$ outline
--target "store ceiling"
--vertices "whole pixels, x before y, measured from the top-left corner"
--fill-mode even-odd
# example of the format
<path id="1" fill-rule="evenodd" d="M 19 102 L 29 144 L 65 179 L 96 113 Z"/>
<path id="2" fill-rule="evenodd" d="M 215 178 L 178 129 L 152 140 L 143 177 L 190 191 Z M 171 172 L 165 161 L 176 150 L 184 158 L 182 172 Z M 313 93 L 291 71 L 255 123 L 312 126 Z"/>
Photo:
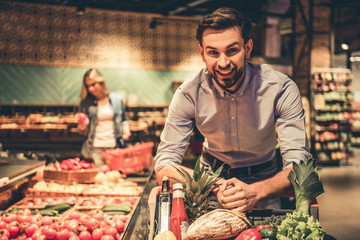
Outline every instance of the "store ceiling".
<path id="1" fill-rule="evenodd" d="M 87 8 L 91 8 L 149 13 L 159 14 L 165 16 L 180 16 L 201 17 L 210 13 L 216 9 L 224 6 L 236 8 L 247 14 L 251 18 L 254 23 L 258 23 L 262 19 L 268 16 L 276 16 L 284 18 L 291 17 L 291 11 L 289 11 L 291 4 L 298 4 L 305 0 L 11 0 L 13 1 L 35 3 L 47 4 L 78 7 L 79 11 Z M 342 37 L 337 41 L 349 41 L 349 39 L 360 38 L 360 32 L 359 28 L 360 22 L 360 0 L 309 0 L 309 3 L 332 7 L 334 11 L 334 24 L 337 35 Z M 352 50 L 360 50 L 360 40 L 358 44 L 354 44 L 355 46 Z M 314 13 L 315 18 L 317 13 Z"/>
<path id="2" fill-rule="evenodd" d="M 247 13 L 255 22 L 260 16 L 269 14 L 272 15 L 278 15 L 279 11 L 276 10 L 268 11 L 269 5 L 277 5 L 281 9 L 289 5 L 290 0 L 15 0 L 15 1 L 47 4 L 51 4 L 69 6 L 76 6 L 80 9 L 87 8 L 92 8 L 139 12 L 144 13 L 151 13 L 160 14 L 166 16 L 203 16 L 210 13 L 216 9 L 224 6 L 233 7 Z M 285 14 L 282 11 L 280 14 Z"/>
<path id="3" fill-rule="evenodd" d="M 262 16 L 284 14 L 283 9 L 289 6 L 291 1 L 296 2 L 298 0 L 12 0 L 15 1 L 36 3 L 51 4 L 69 6 L 77 6 L 80 8 L 88 7 L 102 9 L 106 9 L 147 13 L 154 13 L 166 16 L 172 15 L 183 16 L 203 16 L 211 12 L 219 7 L 225 6 L 232 7 L 239 9 L 256 19 Z M 355 8 L 360 9 L 360 0 L 330 0 L 330 4 L 328 4 L 329 0 L 322 1 L 313 1 L 322 4 L 327 5 L 331 5 L 337 8 Z"/>

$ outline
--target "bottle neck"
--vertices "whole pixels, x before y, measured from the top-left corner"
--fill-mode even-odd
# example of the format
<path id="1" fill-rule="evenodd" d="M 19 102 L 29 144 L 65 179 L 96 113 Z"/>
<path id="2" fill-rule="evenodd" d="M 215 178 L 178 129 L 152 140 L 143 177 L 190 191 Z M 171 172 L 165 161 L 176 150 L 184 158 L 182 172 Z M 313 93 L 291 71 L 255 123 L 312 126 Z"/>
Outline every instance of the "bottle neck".
<path id="1" fill-rule="evenodd" d="M 163 181 L 162 185 L 162 189 L 161 192 L 166 193 L 170 193 L 170 184 L 168 180 L 164 180 L 166 181 Z"/>
<path id="2" fill-rule="evenodd" d="M 173 193 L 173 199 L 177 198 L 181 198 L 184 199 L 184 192 L 181 190 L 175 190 Z"/>

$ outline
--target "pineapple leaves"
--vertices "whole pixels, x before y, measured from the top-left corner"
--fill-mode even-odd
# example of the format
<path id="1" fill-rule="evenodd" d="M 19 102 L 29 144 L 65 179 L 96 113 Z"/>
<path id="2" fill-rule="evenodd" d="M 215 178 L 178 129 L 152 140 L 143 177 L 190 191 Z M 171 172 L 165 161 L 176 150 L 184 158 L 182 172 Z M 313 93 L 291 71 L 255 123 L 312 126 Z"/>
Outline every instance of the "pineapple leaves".
<path id="1" fill-rule="evenodd" d="M 184 183 L 185 187 L 185 208 L 189 218 L 189 223 L 191 223 L 201 216 L 214 209 L 214 207 L 210 204 L 210 200 L 212 195 L 212 190 L 216 187 L 215 183 L 219 177 L 223 169 L 223 165 L 214 173 L 208 170 L 204 165 L 200 163 L 200 159 L 199 157 L 194 167 L 193 173 L 192 177 L 184 168 L 176 165 L 172 165 L 177 171 L 184 180 L 180 181 L 175 178 L 171 178 L 179 182 Z"/>
<path id="2" fill-rule="evenodd" d="M 191 189 L 193 184 L 192 185 L 193 180 L 191 176 L 187 171 L 180 167 L 178 167 L 174 165 L 172 165 L 179 173 L 183 178 L 185 181 L 186 190 L 187 189 Z M 173 179 L 175 179 L 174 177 Z"/>

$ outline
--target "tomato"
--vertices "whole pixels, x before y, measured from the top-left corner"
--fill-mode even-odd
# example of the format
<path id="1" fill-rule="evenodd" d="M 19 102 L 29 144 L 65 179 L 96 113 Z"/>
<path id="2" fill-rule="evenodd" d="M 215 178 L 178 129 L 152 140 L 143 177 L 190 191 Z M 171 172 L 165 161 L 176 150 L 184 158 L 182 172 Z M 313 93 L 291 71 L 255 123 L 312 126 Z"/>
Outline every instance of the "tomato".
<path id="1" fill-rule="evenodd" d="M 4 221 L 0 221 L 0 229 L 5 229 L 7 227 L 7 223 Z"/>
<path id="2" fill-rule="evenodd" d="M 116 220 L 114 223 L 116 230 L 117 228 L 118 233 L 120 233 L 124 232 L 125 228 L 125 224 L 124 222 L 120 220 Z"/>
<path id="3" fill-rule="evenodd" d="M 6 229 L 0 229 L 0 237 L 5 237 L 9 238 L 10 236 L 10 234 L 8 230 Z"/>
<path id="4" fill-rule="evenodd" d="M 19 234 L 21 235 L 17 236 L 16 240 L 25 240 L 27 238 L 25 234 Z"/>
<path id="5" fill-rule="evenodd" d="M 55 229 L 48 225 L 44 228 L 44 232 L 43 232 L 47 240 L 48 239 L 55 239 L 57 235 L 57 233 Z"/>
<path id="6" fill-rule="evenodd" d="M 25 222 L 29 223 L 31 222 L 31 218 L 30 215 L 17 215 L 17 221 L 21 223 L 21 222 Z"/>
<path id="7" fill-rule="evenodd" d="M 58 231 L 56 236 L 58 240 L 64 240 L 69 239 L 70 235 L 69 230 L 65 228 L 66 229 L 61 229 L 59 232 Z"/>
<path id="8" fill-rule="evenodd" d="M 34 205 L 34 203 L 32 202 L 27 202 L 26 201 L 25 206 L 29 207 L 33 207 Z"/>
<path id="9" fill-rule="evenodd" d="M 73 235 L 69 237 L 69 240 L 79 240 L 80 239 L 77 235 Z"/>
<path id="10" fill-rule="evenodd" d="M 79 219 L 81 215 L 78 211 L 74 211 L 69 214 L 68 219 L 72 220 L 75 219 Z"/>
<path id="11" fill-rule="evenodd" d="M 77 230 L 79 226 L 79 222 L 75 219 L 72 219 L 72 220 L 67 221 L 65 225 L 66 225 L 66 228 L 70 231 L 75 231 Z"/>
<path id="12" fill-rule="evenodd" d="M 86 222 L 87 230 L 90 231 L 91 231 L 96 227 L 100 225 L 100 223 L 97 219 L 93 218 L 91 218 Z"/>
<path id="13" fill-rule="evenodd" d="M 104 219 L 104 212 L 100 210 L 98 210 L 95 212 L 96 213 L 92 215 L 92 217 L 100 221 Z"/>
<path id="14" fill-rule="evenodd" d="M 110 235 L 114 237 L 115 237 L 118 232 L 116 228 L 114 227 L 108 226 L 110 227 L 105 227 L 104 230 L 104 235 Z"/>
<path id="15" fill-rule="evenodd" d="M 32 239 L 36 240 L 47 240 L 45 235 L 40 235 L 35 238 Z"/>
<path id="16" fill-rule="evenodd" d="M 39 206 L 37 205 L 42 205 L 43 202 L 41 198 L 36 197 L 36 198 L 33 199 L 33 204 Z"/>
<path id="17" fill-rule="evenodd" d="M 90 232 L 89 232 L 85 230 L 83 231 L 81 231 L 79 235 L 79 239 L 82 240 L 90 240 L 92 236 L 91 236 Z"/>
<path id="18" fill-rule="evenodd" d="M 103 235 L 101 238 L 101 240 L 115 240 L 114 236 L 110 235 Z"/>
<path id="19" fill-rule="evenodd" d="M 27 208 L 23 208 L 25 209 L 20 209 L 17 214 L 18 215 L 31 216 L 31 210 Z"/>
<path id="20" fill-rule="evenodd" d="M 10 237 L 14 237 L 18 235 L 20 228 L 17 224 L 8 224 L 7 230 L 9 231 L 10 235 Z M 14 223 L 16 222 L 11 222 Z"/>
<path id="21" fill-rule="evenodd" d="M 33 215 L 31 218 L 30 224 L 31 223 L 33 223 L 39 226 L 39 227 L 42 226 L 42 215 L 40 214 L 35 214 L 37 215 Z"/>
<path id="22" fill-rule="evenodd" d="M 6 213 L 2 216 L 2 220 L 7 223 L 9 223 L 13 221 L 16 221 L 17 217 L 17 215 L 13 213 Z"/>
<path id="23" fill-rule="evenodd" d="M 103 229 L 99 228 L 97 228 L 93 230 L 92 235 L 92 239 L 95 240 L 100 240 L 103 235 Z"/>
<path id="24" fill-rule="evenodd" d="M 37 229 L 39 229 L 39 226 L 38 225 L 34 223 L 30 223 L 30 224 L 25 230 L 25 234 L 29 237 L 30 237 L 34 234 Z"/>
<path id="25" fill-rule="evenodd" d="M 53 223 L 53 219 L 49 216 L 43 216 L 42 219 L 42 225 L 51 225 Z"/>
<path id="26" fill-rule="evenodd" d="M 261 234 L 254 229 L 250 228 L 251 229 L 247 229 L 242 232 L 241 233 L 240 235 L 235 238 L 235 240 L 261 240 L 262 238 Z"/>
<path id="27" fill-rule="evenodd" d="M 34 240 L 38 237 L 42 235 L 43 235 L 41 229 L 40 228 L 36 230 L 35 231 L 31 237 L 33 240 Z"/>
<path id="28" fill-rule="evenodd" d="M 85 224 L 87 224 L 88 221 L 91 217 L 86 214 L 82 214 L 79 219 L 79 222 Z"/>
<path id="29" fill-rule="evenodd" d="M 79 224 L 78 229 L 76 229 L 80 232 L 83 231 L 87 231 L 87 228 L 85 224 Z"/>
<path id="30" fill-rule="evenodd" d="M 255 229 L 256 231 L 260 231 L 258 230 L 268 227 L 272 227 L 272 225 L 266 224 L 264 225 L 258 225 Z"/>
<path id="31" fill-rule="evenodd" d="M 66 228 L 67 226 L 64 221 L 56 221 L 52 224 L 51 225 L 55 230 L 60 231 L 62 229 Z"/>

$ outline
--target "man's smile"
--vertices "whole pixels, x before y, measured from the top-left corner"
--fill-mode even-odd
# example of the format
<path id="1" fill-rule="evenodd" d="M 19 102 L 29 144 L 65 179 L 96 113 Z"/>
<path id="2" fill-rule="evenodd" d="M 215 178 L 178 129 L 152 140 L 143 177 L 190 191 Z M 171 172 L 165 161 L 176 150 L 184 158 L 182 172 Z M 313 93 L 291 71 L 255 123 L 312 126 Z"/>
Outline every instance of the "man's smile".
<path id="1" fill-rule="evenodd" d="M 234 69 L 227 69 L 225 70 L 216 70 L 216 71 L 221 77 L 226 78 L 231 77 L 231 76 L 234 71 Z"/>

